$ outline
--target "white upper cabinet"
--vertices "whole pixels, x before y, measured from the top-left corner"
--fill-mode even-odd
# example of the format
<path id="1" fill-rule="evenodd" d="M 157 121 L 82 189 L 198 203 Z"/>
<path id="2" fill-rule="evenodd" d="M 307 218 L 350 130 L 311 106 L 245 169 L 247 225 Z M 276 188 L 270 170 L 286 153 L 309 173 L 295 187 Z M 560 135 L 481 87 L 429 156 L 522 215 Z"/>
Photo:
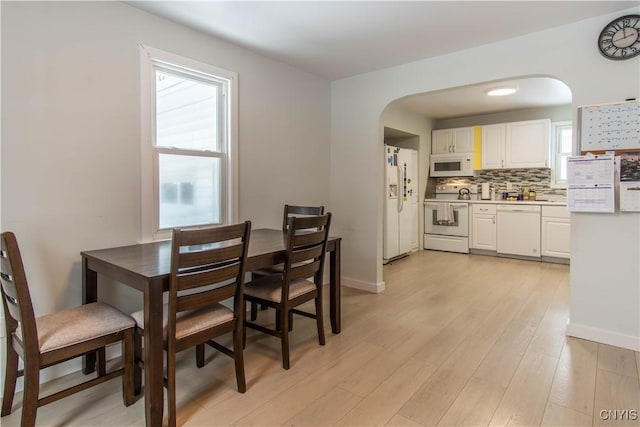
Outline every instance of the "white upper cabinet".
<path id="1" fill-rule="evenodd" d="M 550 120 L 547 119 L 506 123 L 505 168 L 538 168 L 549 167 L 548 159 L 549 153 L 550 127 Z"/>
<path id="2" fill-rule="evenodd" d="M 462 128 L 458 128 L 437 130 L 432 131 L 432 154 L 461 153 L 470 153 L 474 151 L 474 132 L 473 127 L 466 127 Z"/>
<path id="3" fill-rule="evenodd" d="M 499 169 L 504 167 L 505 134 L 505 124 L 498 124 L 494 125 L 482 126 L 482 169 Z"/>
<path id="4" fill-rule="evenodd" d="M 482 169 L 517 168 L 540 168 L 549 167 L 548 156 L 549 156 L 550 124 L 550 119 L 535 120 L 515 122 L 483 126 L 482 131 L 483 136 L 482 143 Z"/>
<path id="5" fill-rule="evenodd" d="M 442 130 L 436 130 L 432 131 L 432 154 L 445 154 L 450 152 L 452 137 L 450 129 L 444 129 Z"/>

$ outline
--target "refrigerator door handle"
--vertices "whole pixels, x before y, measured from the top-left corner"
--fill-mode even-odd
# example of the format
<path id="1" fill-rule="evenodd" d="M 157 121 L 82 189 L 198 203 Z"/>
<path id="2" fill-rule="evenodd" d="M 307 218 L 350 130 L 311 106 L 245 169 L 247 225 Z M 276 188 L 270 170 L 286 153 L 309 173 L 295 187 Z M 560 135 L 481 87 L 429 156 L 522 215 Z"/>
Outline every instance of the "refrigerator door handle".
<path id="1" fill-rule="evenodd" d="M 397 209 L 400 213 L 403 209 L 403 182 L 404 184 L 402 170 L 400 166 L 397 166 L 398 184 L 398 198 L 397 196 L 398 202 Z"/>

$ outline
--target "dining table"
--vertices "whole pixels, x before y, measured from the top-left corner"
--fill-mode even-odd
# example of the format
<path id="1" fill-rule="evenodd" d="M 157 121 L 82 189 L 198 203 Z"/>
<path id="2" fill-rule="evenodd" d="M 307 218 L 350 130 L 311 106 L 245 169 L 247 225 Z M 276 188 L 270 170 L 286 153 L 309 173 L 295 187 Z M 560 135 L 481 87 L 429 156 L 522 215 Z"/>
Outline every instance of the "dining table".
<path id="1" fill-rule="evenodd" d="M 163 293 L 169 290 L 171 251 L 171 240 L 165 240 L 111 248 L 85 251 L 81 252 L 83 275 L 83 303 L 86 304 L 98 301 L 98 275 L 103 276 L 113 280 L 102 281 L 110 284 L 120 283 L 143 292 L 144 330 L 144 382 L 145 420 L 147 426 L 162 426 L 163 412 L 163 380 L 164 376 L 163 359 Z M 245 270 L 249 272 L 282 263 L 286 253 L 286 232 L 274 229 L 256 229 L 251 232 Z M 340 255 L 341 237 L 329 237 L 327 244 L 327 253 L 329 257 L 329 290 L 330 320 L 332 332 L 337 335 L 341 330 L 341 278 Z M 96 353 L 88 353 L 83 360 L 83 372 L 87 374 L 96 370 Z"/>

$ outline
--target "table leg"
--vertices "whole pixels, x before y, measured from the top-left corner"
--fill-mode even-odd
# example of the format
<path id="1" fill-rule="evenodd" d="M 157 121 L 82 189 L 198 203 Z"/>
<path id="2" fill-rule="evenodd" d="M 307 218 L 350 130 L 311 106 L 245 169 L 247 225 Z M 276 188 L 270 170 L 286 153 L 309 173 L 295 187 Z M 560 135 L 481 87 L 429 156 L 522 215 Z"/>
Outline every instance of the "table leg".
<path id="1" fill-rule="evenodd" d="M 341 266 L 340 262 L 341 256 L 341 244 L 340 240 L 336 240 L 334 250 L 330 252 L 330 316 L 332 331 L 335 335 L 341 333 Z"/>
<path id="2" fill-rule="evenodd" d="M 162 319 L 163 303 L 162 298 L 163 290 L 161 283 L 146 283 L 144 293 L 144 369 L 145 381 L 144 386 L 146 426 L 162 426 L 163 410 L 163 379 L 164 375 L 163 362 L 163 326 Z"/>
<path id="3" fill-rule="evenodd" d="M 93 303 L 97 301 L 97 272 L 93 271 L 88 268 L 87 259 L 83 257 L 82 262 L 83 273 L 82 277 L 83 293 L 83 304 Z M 83 372 L 85 375 L 95 371 L 96 361 L 96 352 L 89 352 L 83 358 Z"/>

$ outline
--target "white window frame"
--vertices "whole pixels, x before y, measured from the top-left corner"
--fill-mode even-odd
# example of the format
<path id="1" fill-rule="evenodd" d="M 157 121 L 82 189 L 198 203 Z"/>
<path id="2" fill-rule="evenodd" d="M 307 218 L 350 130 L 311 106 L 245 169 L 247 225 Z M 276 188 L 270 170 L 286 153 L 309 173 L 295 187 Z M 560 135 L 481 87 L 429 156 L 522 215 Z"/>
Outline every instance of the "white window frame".
<path id="1" fill-rule="evenodd" d="M 237 73 L 144 45 L 139 45 L 140 67 L 141 165 L 141 242 L 170 239 L 171 229 L 159 229 L 159 186 L 158 159 L 160 153 L 183 154 L 193 154 L 190 150 L 167 149 L 155 147 L 155 65 L 168 70 L 174 69 L 189 74 L 209 75 L 224 83 L 225 91 L 227 116 L 224 122 L 225 133 L 220 153 L 207 153 L 211 157 L 218 157 L 222 159 L 222 187 L 221 192 L 222 212 L 222 224 L 238 223 L 238 94 Z"/>
<path id="2" fill-rule="evenodd" d="M 568 186 L 566 180 L 561 180 L 558 173 L 560 166 L 561 157 L 559 152 L 558 135 L 560 129 L 567 127 L 572 127 L 572 121 L 559 121 L 557 122 L 553 122 L 551 126 L 552 132 L 552 137 L 550 147 L 551 182 L 550 183 L 551 188 L 564 189 Z M 575 132 L 572 128 L 572 147 L 574 139 Z"/>

